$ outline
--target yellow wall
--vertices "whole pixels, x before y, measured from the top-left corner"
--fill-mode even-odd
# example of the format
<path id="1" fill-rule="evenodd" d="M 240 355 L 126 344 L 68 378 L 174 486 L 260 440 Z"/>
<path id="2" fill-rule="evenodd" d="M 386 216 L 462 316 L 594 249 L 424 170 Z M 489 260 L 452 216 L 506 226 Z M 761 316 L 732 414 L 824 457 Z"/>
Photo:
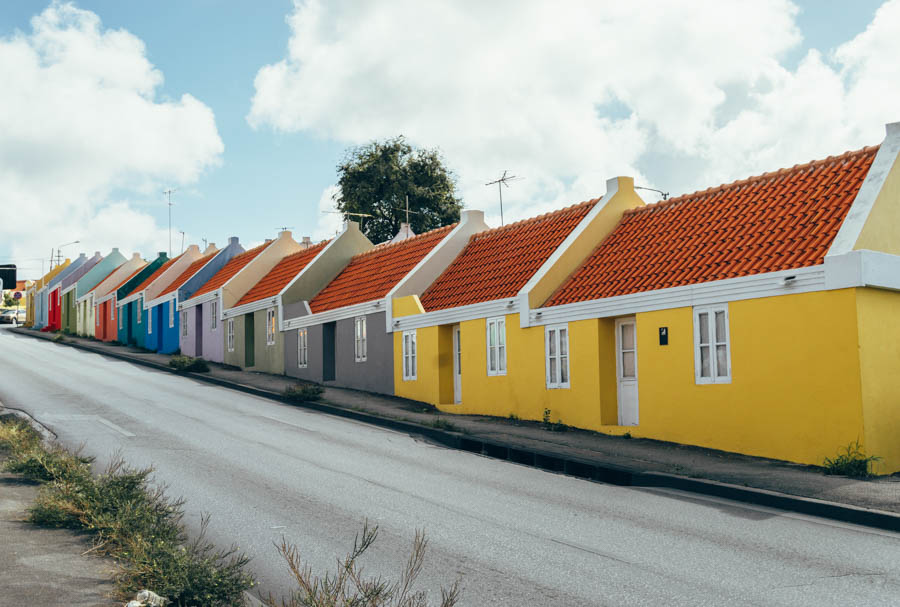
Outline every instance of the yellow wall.
<path id="1" fill-rule="evenodd" d="M 731 302 L 729 306 L 732 370 L 731 384 L 696 385 L 694 373 L 693 312 L 689 307 L 636 314 L 637 328 L 640 426 L 617 427 L 614 318 L 569 322 L 571 389 L 549 390 L 545 386 L 544 327 L 519 328 L 518 314 L 507 315 L 507 376 L 486 375 L 485 319 L 461 322 L 462 358 L 462 404 L 452 404 L 452 364 L 449 326 L 418 329 L 418 379 L 402 382 L 401 333 L 395 333 L 395 387 L 397 395 L 434 404 L 446 411 L 540 420 L 545 408 L 551 410 L 551 420 L 607 433 L 650 438 L 817 465 L 857 438 L 873 453 L 886 458 L 882 472 L 900 469 L 900 406 L 890 398 L 900 395 L 900 374 L 889 370 L 900 358 L 900 294 L 874 292 L 861 298 L 859 334 L 857 326 L 857 289 L 847 289 Z M 858 342 L 871 353 L 864 359 L 867 426 L 863 424 L 863 401 Z M 658 328 L 669 328 L 669 346 L 658 345 Z"/>
<path id="2" fill-rule="evenodd" d="M 882 461 L 873 465 L 873 470 L 879 473 L 889 473 L 900 470 L 900 293 L 871 289 L 861 288 L 857 290 L 857 315 L 859 328 L 860 364 L 864 409 L 865 439 L 860 438 L 867 453 L 882 457 Z"/>
<path id="3" fill-rule="evenodd" d="M 897 237 L 897 227 L 900 223 L 900 167 L 900 159 L 897 159 L 891 169 L 879 193 L 856 242 L 853 247 L 854 250 L 866 249 L 895 254 L 900 254 L 900 241 Z"/>

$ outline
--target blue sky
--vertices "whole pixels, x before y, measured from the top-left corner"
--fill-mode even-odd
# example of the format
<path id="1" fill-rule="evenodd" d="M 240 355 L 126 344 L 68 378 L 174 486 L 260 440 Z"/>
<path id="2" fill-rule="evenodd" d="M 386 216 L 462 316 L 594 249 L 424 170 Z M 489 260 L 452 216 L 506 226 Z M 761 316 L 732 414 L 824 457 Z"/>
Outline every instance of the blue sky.
<path id="1" fill-rule="evenodd" d="M 466 205 L 485 209 L 496 223 L 496 194 L 480 185 L 506 168 L 527 176 L 504 208 L 515 220 L 601 194 L 604 178 L 627 172 L 643 183 L 678 193 L 879 141 L 884 122 L 900 119 L 881 108 L 822 109 L 822 120 L 840 120 L 840 134 L 820 138 L 822 121 L 798 126 L 796 135 L 782 129 L 754 129 L 754 148 L 736 148 L 739 127 L 795 121 L 771 107 L 791 106 L 798 86 L 810 90 L 806 77 L 841 86 L 850 107 L 876 51 L 884 45 L 861 42 L 837 58 L 833 52 L 867 30 L 881 1 L 817 1 L 760 3 L 752 15 L 718 11 L 705 23 L 674 4 L 667 19 L 681 36 L 662 40 L 671 28 L 641 16 L 616 13 L 610 21 L 624 20 L 648 35 L 635 52 L 621 43 L 582 59 L 549 28 L 532 44 L 541 54 L 507 53 L 510 39 L 529 46 L 522 32 L 548 21 L 546 14 L 505 19 L 500 5 L 495 19 L 509 29 L 494 40 L 476 29 L 484 15 L 455 6 L 411 16 L 415 3 L 365 3 L 317 8 L 285 1 L 245 2 L 184 1 L 136 2 L 82 0 L 73 6 L 100 17 L 100 32 L 123 29 L 145 44 L 144 57 L 165 79 L 147 95 L 153 104 L 177 103 L 187 93 L 213 112 L 215 127 L 188 139 L 180 127 L 159 135 L 172 144 L 170 161 L 190 168 L 183 171 L 166 164 L 167 150 L 148 151 L 158 165 L 142 174 L 141 159 L 68 189 L 46 190 L 45 167 L 25 167 L 9 181 L 23 192 L 18 198 L 5 187 L 7 204 L 21 204 L 46 217 L 66 216 L 43 233 L 29 233 L 23 225 L 0 227 L 0 261 L 15 260 L 32 276 L 39 267 L 33 259 L 61 242 L 81 237 L 87 252 L 117 244 L 149 254 L 161 245 L 167 219 L 161 188 L 174 186 L 175 248 L 179 249 L 183 229 L 193 243 L 203 238 L 223 244 L 232 233 L 248 244 L 273 236 L 281 225 L 294 227 L 294 235 L 326 236 L 336 219 L 321 213 L 345 148 L 374 138 L 403 133 L 418 145 L 441 148 L 458 177 Z M 0 39 L 34 36 L 30 20 L 51 5 L 34 2 L 5 3 L 0 11 Z M 704 47 L 671 70 L 680 80 L 666 81 L 667 54 L 716 27 L 728 33 L 704 43 L 710 59 L 734 56 L 735 76 L 730 78 L 727 65 L 702 66 Z M 121 224 L 95 234 L 91 220 L 110 205 L 120 205 Z M 0 153 L 17 154 L 29 131 L 5 143 L 0 123 Z M 36 158 L 53 157 L 52 135 L 35 138 Z M 586 123 L 566 120 L 581 113 L 589 100 L 598 115 L 587 117 L 591 133 L 579 139 Z M 678 85 L 711 75 L 696 98 Z M 254 83 L 262 67 L 282 65 L 263 86 Z M 97 163 L 122 154 L 115 146 L 96 152 Z M 598 86 L 609 65 L 613 60 L 621 74 Z M 427 22 L 427 39 L 413 35 L 410 23 Z M 558 15 L 561 31 L 585 17 Z M 562 58 L 543 72 L 536 57 Z M 647 100 L 656 97 L 672 97 L 671 109 Z M 491 78 L 492 65 L 517 76 Z M 889 32 L 898 25 L 890 14 L 880 26 Z M 182 160 L 177 155 L 194 145 L 200 150 Z M 70 201 L 60 202 L 60 192 L 77 191 Z M 71 120 L 79 120 L 84 108 L 72 107 Z M 588 28 L 581 42 L 594 45 Z M 225 148 L 216 154 L 215 133 Z M 810 110 L 799 107 L 790 109 L 805 116 Z M 709 107 L 715 120 L 702 118 Z M 896 88 L 884 92 L 896 101 Z M 571 88 L 563 75 L 571 69 Z M 44 183 L 29 187 L 31 177 Z"/>

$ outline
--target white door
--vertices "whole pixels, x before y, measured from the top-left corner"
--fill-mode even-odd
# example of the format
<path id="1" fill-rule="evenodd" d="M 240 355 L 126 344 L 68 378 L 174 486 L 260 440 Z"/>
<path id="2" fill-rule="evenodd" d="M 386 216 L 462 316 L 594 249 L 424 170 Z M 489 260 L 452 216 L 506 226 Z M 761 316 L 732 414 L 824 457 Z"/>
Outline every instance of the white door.
<path id="1" fill-rule="evenodd" d="M 457 404 L 461 403 L 461 354 L 460 329 L 460 325 L 454 325 L 452 329 L 453 333 L 453 366 L 454 388 L 454 403 Z"/>
<path id="2" fill-rule="evenodd" d="M 635 319 L 629 318 L 616 320 L 616 338 L 618 391 L 618 424 L 624 426 L 635 426 L 639 424 L 638 404 L 637 361 Z"/>

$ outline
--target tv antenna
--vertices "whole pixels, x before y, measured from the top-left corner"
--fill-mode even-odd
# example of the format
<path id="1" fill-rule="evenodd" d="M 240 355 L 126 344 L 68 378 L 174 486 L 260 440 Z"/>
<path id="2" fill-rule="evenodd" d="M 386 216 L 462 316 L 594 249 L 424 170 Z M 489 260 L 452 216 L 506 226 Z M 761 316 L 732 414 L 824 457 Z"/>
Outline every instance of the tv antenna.
<path id="1" fill-rule="evenodd" d="M 281 231 L 293 230 L 295 228 L 292 226 L 281 226 L 280 228 L 280 232 Z"/>
<path id="2" fill-rule="evenodd" d="M 662 200 L 667 200 L 670 194 L 661 190 L 653 188 L 640 186 L 634 186 L 634 189 L 640 190 L 644 190 L 656 192 L 662 195 Z"/>
<path id="3" fill-rule="evenodd" d="M 504 170 L 501 177 L 493 181 L 486 183 L 485 186 L 491 186 L 495 184 L 498 186 L 499 199 L 500 203 L 501 225 L 504 224 L 502 199 L 502 187 L 509 187 L 508 182 L 524 179 L 524 177 L 521 177 L 507 174 L 509 170 Z"/>
<path id="4" fill-rule="evenodd" d="M 178 189 L 172 188 L 167 189 L 162 192 L 167 196 L 168 212 L 169 232 L 169 257 L 173 256 L 172 255 L 172 214 L 172 208 L 171 195 Z"/>
<path id="5" fill-rule="evenodd" d="M 184 252 L 184 247 L 185 231 L 180 231 L 180 234 L 182 235 L 181 250 L 182 255 Z"/>

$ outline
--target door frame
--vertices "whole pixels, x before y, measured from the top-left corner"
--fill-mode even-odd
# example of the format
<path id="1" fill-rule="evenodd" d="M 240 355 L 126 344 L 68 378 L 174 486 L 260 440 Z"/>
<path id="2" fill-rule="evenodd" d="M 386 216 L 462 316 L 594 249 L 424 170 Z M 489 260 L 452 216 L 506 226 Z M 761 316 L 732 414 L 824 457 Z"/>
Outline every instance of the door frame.
<path id="1" fill-rule="evenodd" d="M 453 370 L 454 404 L 461 404 L 462 400 L 461 387 L 461 331 L 459 323 L 451 326 L 453 350 L 452 352 Z"/>
<path id="2" fill-rule="evenodd" d="M 623 317 L 615 319 L 615 348 L 616 370 L 617 418 L 618 425 L 639 425 L 639 401 L 638 378 L 639 376 L 638 365 L 636 319 L 635 315 L 628 317 Z M 635 423 L 631 424 L 623 424 L 623 396 L 622 384 L 625 379 L 623 376 L 622 361 L 621 326 L 631 324 L 634 328 L 634 378 L 627 378 L 627 380 L 634 382 L 634 413 Z"/>

